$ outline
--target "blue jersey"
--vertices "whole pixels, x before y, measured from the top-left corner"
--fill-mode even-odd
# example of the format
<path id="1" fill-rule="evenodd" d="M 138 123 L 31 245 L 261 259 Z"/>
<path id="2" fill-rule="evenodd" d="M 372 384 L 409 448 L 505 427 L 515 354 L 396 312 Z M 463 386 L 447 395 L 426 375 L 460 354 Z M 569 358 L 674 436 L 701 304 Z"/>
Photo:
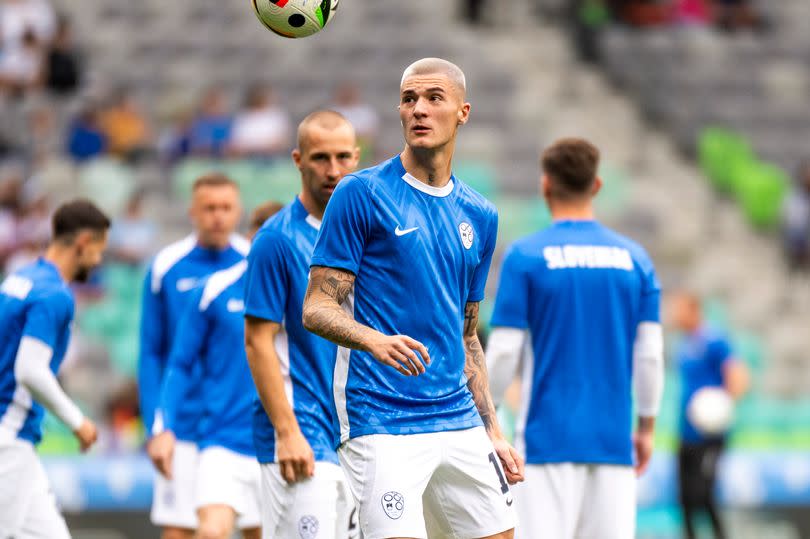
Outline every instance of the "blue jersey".
<path id="1" fill-rule="evenodd" d="M 30 392 L 22 385 L 17 383 L 15 375 L 15 362 L 18 349 L 23 336 L 39 340 L 53 351 L 49 368 L 56 374 L 64 357 L 70 335 L 70 326 L 74 313 L 73 295 L 53 264 L 41 258 L 35 262 L 6 277 L 0 288 L 0 442 L 16 438 L 23 439 L 35 444 L 41 440 L 41 424 L 44 413 L 43 407 L 32 400 Z"/>
<path id="2" fill-rule="evenodd" d="M 398 156 L 375 167 L 348 176 L 337 186 L 325 213 L 324 222 L 313 254 L 312 265 L 346 269 L 356 276 L 353 293 L 344 304 L 358 322 L 388 335 L 405 334 L 425 344 L 432 361 L 424 374 L 412 378 L 378 362 L 367 352 L 340 348 L 337 357 L 334 392 L 341 430 L 341 440 L 372 434 L 408 434 L 458 430 L 483 425 L 464 376 L 463 324 L 466 302 L 481 302 L 497 234 L 497 211 L 492 204 L 453 176 L 445 188 L 430 187 L 407 174 Z"/>
<path id="3" fill-rule="evenodd" d="M 223 250 L 206 249 L 198 245 L 196 237 L 191 235 L 162 249 L 155 258 L 146 277 L 144 285 L 140 343 L 140 353 L 138 378 L 141 414 L 147 433 L 162 429 L 160 424 L 154 429 L 155 412 L 159 398 L 163 378 L 179 320 L 187 305 L 191 291 L 212 273 L 232 266 L 244 258 L 249 248 L 249 241 L 239 236 L 234 236 L 229 247 Z M 198 384 L 192 383 L 188 393 L 184 397 L 176 419 L 175 434 L 180 440 L 195 441 L 197 425 L 202 404 L 202 397 Z M 198 368 L 192 375 L 195 380 L 199 375 Z"/>
<path id="4" fill-rule="evenodd" d="M 247 262 L 243 260 L 232 267 L 215 273 L 208 278 L 205 284 L 192 292 L 189 304 L 178 325 L 160 398 L 160 409 L 165 429 L 174 430 L 183 395 L 187 394 L 195 368 L 199 365 L 201 373 L 197 383 L 204 398 L 201 402 L 200 417 L 197 432 L 197 444 L 200 449 L 213 446 L 223 447 L 250 456 L 254 455 L 250 414 L 256 394 L 244 347 L 244 278 Z"/>
<path id="5" fill-rule="evenodd" d="M 628 465 L 633 463 L 631 438 L 633 346 L 638 325 L 643 322 L 659 322 L 660 287 L 650 258 L 640 246 L 594 221 L 560 221 L 545 230 L 517 241 L 509 248 L 504 261 L 492 321 L 493 326 L 529 329 L 533 356 L 524 362 L 524 396 L 517 426 L 519 448 L 525 449 L 526 461 L 531 464 L 563 462 Z"/>
<path id="6" fill-rule="evenodd" d="M 249 256 L 245 299 L 247 316 L 280 323 L 284 327 L 276 339 L 276 349 L 282 365 L 287 395 L 303 434 L 314 451 L 316 461 L 338 462 L 336 452 L 337 422 L 332 393 L 336 345 L 307 331 L 302 324 L 302 307 L 308 283 L 309 263 L 321 221 L 309 215 L 297 197 L 293 202 L 268 220 L 255 237 Z M 275 441 L 274 430 L 260 401 L 256 398 L 253 416 L 254 441 L 258 460 L 263 463 L 275 461 Z"/>
<path id="7" fill-rule="evenodd" d="M 727 361 L 733 360 L 731 345 L 723 336 L 708 329 L 702 329 L 692 334 L 685 335 L 678 347 L 677 356 L 681 379 L 681 393 L 680 435 L 684 442 L 697 443 L 707 439 L 704 435 L 700 434 L 687 417 L 686 410 L 689 402 L 694 394 L 699 390 L 705 387 L 724 387 L 723 369 Z"/>

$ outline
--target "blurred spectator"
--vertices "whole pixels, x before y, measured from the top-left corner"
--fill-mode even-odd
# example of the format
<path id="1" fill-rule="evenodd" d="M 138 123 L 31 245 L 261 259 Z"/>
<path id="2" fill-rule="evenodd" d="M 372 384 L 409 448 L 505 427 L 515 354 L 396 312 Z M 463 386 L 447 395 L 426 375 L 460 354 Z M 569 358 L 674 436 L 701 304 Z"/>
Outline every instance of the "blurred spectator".
<path id="1" fill-rule="evenodd" d="M 15 250 L 6 262 L 5 271 L 10 273 L 36 259 L 47 245 L 50 238 L 50 208 L 47 194 L 41 191 L 35 181 L 28 180 L 23 185 L 20 195 L 20 209 L 16 225 L 16 243 Z"/>
<path id="2" fill-rule="evenodd" d="M 53 38 L 56 24 L 56 18 L 51 4 L 46 0 L 3 0 L 0 6 L 0 39 L 2 39 L 2 47 L 4 52 L 17 46 L 22 43 L 24 34 L 31 30 L 36 41 L 48 46 Z"/>
<path id="3" fill-rule="evenodd" d="M 26 128 L 23 134 L 23 145 L 27 158 L 34 164 L 42 162 L 52 155 L 58 152 L 61 143 L 59 134 L 57 130 L 55 112 L 46 102 L 33 103 L 26 115 Z"/>
<path id="4" fill-rule="evenodd" d="M 111 258 L 120 262 L 133 265 L 138 265 L 145 261 L 153 252 L 157 235 L 156 224 L 144 216 L 143 209 L 144 196 L 142 192 L 137 192 L 130 199 L 127 204 L 124 215 L 114 221 L 110 231 L 108 252 Z"/>
<path id="5" fill-rule="evenodd" d="M 103 154 L 107 147 L 107 138 L 99 123 L 99 113 L 95 104 L 87 104 L 68 127 L 67 140 L 67 153 L 77 162 L 83 162 Z"/>
<path id="6" fill-rule="evenodd" d="M 336 87 L 332 108 L 344 116 L 354 126 L 357 136 L 358 143 L 361 148 L 361 161 L 366 162 L 373 158 L 374 151 L 373 144 L 379 131 L 379 117 L 377 111 L 370 105 L 362 100 L 360 89 L 355 83 L 346 82 Z"/>
<path id="7" fill-rule="evenodd" d="M 715 0 L 716 22 L 720 28 L 731 31 L 748 28 L 763 29 L 766 25 L 766 21 L 752 6 L 750 0 Z"/>
<path id="8" fill-rule="evenodd" d="M 678 0 L 675 4 L 675 16 L 678 22 L 685 24 L 698 25 L 709 25 L 712 21 L 712 15 L 711 6 L 709 0 Z"/>
<path id="9" fill-rule="evenodd" d="M 27 29 L 22 36 L 19 44 L 5 48 L 0 56 L 0 80 L 4 89 L 15 95 L 19 95 L 40 85 L 42 78 L 44 50 L 33 29 Z"/>
<path id="10" fill-rule="evenodd" d="M 199 111 L 193 119 L 189 131 L 189 145 L 190 153 L 201 156 L 219 157 L 223 155 L 231 137 L 233 122 L 232 116 L 228 113 L 225 94 L 221 88 L 215 87 L 208 90 L 203 97 Z"/>
<path id="11" fill-rule="evenodd" d="M 262 157 L 275 157 L 287 152 L 290 146 L 291 134 L 291 126 L 288 113 L 276 103 L 275 95 L 270 88 L 262 85 L 256 85 L 248 90 L 242 109 L 235 118 L 231 135 L 230 148 L 234 154 L 239 156 Z"/>
<path id="12" fill-rule="evenodd" d="M 179 109 L 170 114 L 168 125 L 160 134 L 157 144 L 157 148 L 163 162 L 168 165 L 172 165 L 177 161 L 189 155 L 190 151 L 190 132 L 192 121 L 192 115 L 189 109 Z"/>
<path id="13" fill-rule="evenodd" d="M 149 147 L 151 136 L 150 129 L 146 119 L 131 94 L 127 90 L 121 89 L 114 94 L 109 105 L 100 115 L 100 126 L 105 135 L 109 152 L 130 162 L 136 162 L 150 151 Z"/>
<path id="14" fill-rule="evenodd" d="M 463 0 L 462 5 L 464 19 L 469 23 L 475 25 L 481 24 L 483 18 L 482 16 L 486 4 L 486 0 Z"/>
<path id="15" fill-rule="evenodd" d="M 4 267 L 6 260 L 13 252 L 17 245 L 17 217 L 19 210 L 19 202 L 22 185 L 22 178 L 13 172 L 4 171 L 0 180 L 0 267 Z"/>
<path id="16" fill-rule="evenodd" d="M 52 92 L 59 95 L 66 95 L 74 93 L 81 83 L 81 61 L 73 43 L 72 31 L 69 20 L 65 17 L 60 17 L 58 23 L 55 37 L 46 57 L 45 66 L 45 85 Z"/>
<path id="17" fill-rule="evenodd" d="M 795 270 L 807 270 L 810 266 L 810 161 L 800 167 L 796 187 L 786 200 L 783 212 L 785 247 L 787 259 L 790 269 Z"/>

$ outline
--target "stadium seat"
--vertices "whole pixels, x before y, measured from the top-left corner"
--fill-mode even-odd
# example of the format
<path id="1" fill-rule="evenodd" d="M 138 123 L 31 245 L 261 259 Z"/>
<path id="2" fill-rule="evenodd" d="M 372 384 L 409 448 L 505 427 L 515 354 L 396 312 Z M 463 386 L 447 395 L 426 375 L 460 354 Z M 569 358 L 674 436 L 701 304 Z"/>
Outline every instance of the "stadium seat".
<path id="1" fill-rule="evenodd" d="M 99 158 L 85 165 L 79 170 L 78 183 L 78 195 L 93 199 L 104 211 L 113 216 L 120 215 L 129 199 L 136 188 L 133 171 L 118 160 L 111 158 Z"/>
<path id="2" fill-rule="evenodd" d="M 491 199 L 497 195 L 496 173 L 491 164 L 485 162 L 475 161 L 462 161 L 455 164 L 453 168 L 453 173 L 457 178 L 471 187 L 487 198 Z"/>
<path id="3" fill-rule="evenodd" d="M 771 229 L 780 223 L 783 202 L 789 188 L 790 181 L 786 174 L 778 168 L 772 165 L 757 163 L 748 168 L 738 182 L 738 195 L 744 212 L 750 224 L 761 229 Z"/>

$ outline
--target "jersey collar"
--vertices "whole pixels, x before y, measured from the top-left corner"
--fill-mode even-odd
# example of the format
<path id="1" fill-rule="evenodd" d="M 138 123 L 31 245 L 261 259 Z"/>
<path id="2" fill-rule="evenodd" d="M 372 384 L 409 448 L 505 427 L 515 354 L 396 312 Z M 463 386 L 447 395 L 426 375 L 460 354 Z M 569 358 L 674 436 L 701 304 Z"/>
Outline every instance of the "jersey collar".
<path id="1" fill-rule="evenodd" d="M 428 185 L 418 180 L 404 169 L 400 156 L 396 156 L 396 161 L 400 170 L 402 179 L 409 185 L 415 189 L 431 196 L 442 198 L 449 196 L 453 191 L 455 184 L 455 178 L 451 175 L 450 179 L 446 185 L 440 188 Z"/>
<path id="2" fill-rule="evenodd" d="M 303 217 L 307 224 L 316 230 L 320 230 L 321 225 L 322 221 L 319 219 L 308 213 L 306 209 L 298 196 L 296 196 L 294 202 L 294 208 L 296 213 L 299 218 Z"/>

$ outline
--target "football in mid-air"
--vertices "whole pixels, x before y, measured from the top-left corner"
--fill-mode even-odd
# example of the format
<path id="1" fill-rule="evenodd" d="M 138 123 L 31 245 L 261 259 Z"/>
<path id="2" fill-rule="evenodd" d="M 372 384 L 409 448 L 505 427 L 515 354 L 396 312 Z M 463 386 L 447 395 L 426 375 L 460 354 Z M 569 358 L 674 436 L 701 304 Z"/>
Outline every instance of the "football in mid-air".
<path id="1" fill-rule="evenodd" d="M 730 395 L 722 387 L 705 387 L 694 393 L 687 406 L 687 414 L 691 423 L 700 433 L 710 436 L 716 436 L 725 433 L 729 428 L 733 419 L 734 403 Z"/>
<path id="2" fill-rule="evenodd" d="M 252 0 L 256 15 L 265 27 L 277 34 L 289 38 L 300 38 L 312 35 L 323 29 L 334 16 L 340 0 Z"/>

